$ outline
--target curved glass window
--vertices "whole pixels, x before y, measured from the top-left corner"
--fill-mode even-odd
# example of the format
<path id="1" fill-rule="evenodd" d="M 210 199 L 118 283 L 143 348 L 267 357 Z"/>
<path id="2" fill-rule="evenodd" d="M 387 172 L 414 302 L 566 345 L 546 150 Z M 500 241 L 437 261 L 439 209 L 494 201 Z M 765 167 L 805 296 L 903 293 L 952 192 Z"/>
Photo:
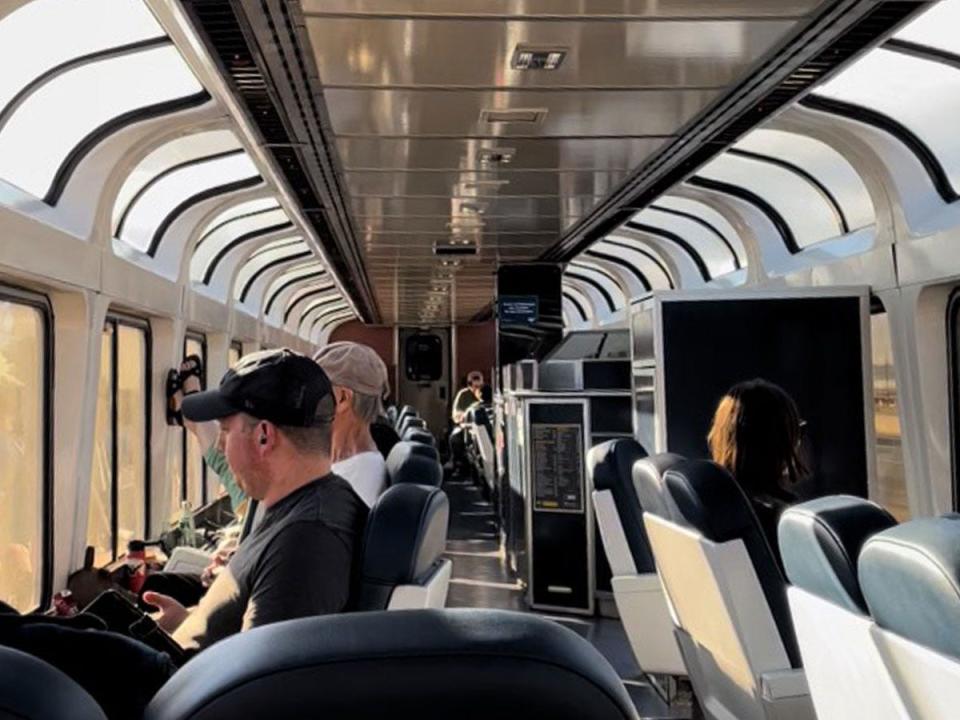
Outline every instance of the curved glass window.
<path id="1" fill-rule="evenodd" d="M 286 262 L 302 259 L 310 252 L 306 244 L 299 238 L 287 238 L 270 243 L 257 250 L 243 265 L 238 273 L 234 288 L 234 296 L 236 300 L 243 302 L 253 283 L 266 272 Z"/>
<path id="2" fill-rule="evenodd" d="M 903 40 L 928 46 L 954 53 L 960 53 L 960 36 L 957 31 L 960 26 L 960 3 L 955 0 L 941 0 L 894 35 L 896 39 Z"/>
<path id="3" fill-rule="evenodd" d="M 652 289 L 670 289 L 674 288 L 674 282 L 669 268 L 652 247 L 634 238 L 615 235 L 610 235 L 591 248 L 621 258 L 640 271 L 649 283 Z"/>
<path id="4" fill-rule="evenodd" d="M 569 297 L 571 301 L 576 301 L 578 308 L 577 317 L 583 319 L 579 311 L 580 309 L 586 317 L 585 322 L 590 322 L 594 316 L 594 309 L 593 304 L 589 298 L 576 284 L 569 282 L 562 283 L 562 290 L 564 295 Z"/>
<path id="5" fill-rule="evenodd" d="M 717 240 L 731 247 L 740 267 L 745 267 L 748 263 L 745 249 L 737 231 L 723 215 L 703 202 L 675 195 L 662 195 L 649 207 L 664 213 L 674 214 L 678 217 L 684 217 L 699 225 L 712 236 L 716 236 Z"/>
<path id="6" fill-rule="evenodd" d="M 313 281 L 323 284 L 326 280 L 326 271 L 320 263 L 314 262 L 309 262 L 287 270 L 272 281 L 265 296 L 267 298 L 265 310 L 266 315 L 271 314 L 284 291 L 290 291 L 291 296 L 296 290 L 297 286 L 304 282 Z"/>
<path id="7" fill-rule="evenodd" d="M 763 164 L 727 153 L 714 159 L 698 172 L 697 176 L 739 187 L 758 197 L 772 207 L 781 215 L 793 234 L 797 247 L 801 249 L 819 242 L 845 234 L 842 225 L 833 208 L 815 187 L 792 171 L 773 165 Z"/>
<path id="8" fill-rule="evenodd" d="M 708 274 L 710 278 L 720 276 L 739 269 L 740 259 L 729 239 L 713 231 L 697 219 L 656 203 L 634 216 L 633 221 L 640 223 L 662 233 L 661 235 L 654 234 L 670 243 L 672 238 L 676 238 L 685 245 L 684 252 L 694 252 L 709 270 Z"/>
<path id="9" fill-rule="evenodd" d="M 284 322 L 288 321 L 290 316 L 296 309 L 297 305 L 308 300 L 318 300 L 325 301 L 340 297 L 340 295 L 336 288 L 331 284 L 325 284 L 323 285 L 306 287 L 296 292 L 287 303 L 284 313 Z"/>
<path id="10" fill-rule="evenodd" d="M 279 205 L 273 197 L 267 197 L 234 204 L 219 213 L 204 226 L 197 244 L 199 245 L 207 241 L 214 233 L 228 226 L 236 221 L 268 211 L 279 209 Z"/>
<path id="11" fill-rule="evenodd" d="M 119 237 L 125 223 L 125 217 L 135 206 L 139 196 L 164 176 L 187 164 L 227 152 L 240 150 L 240 145 L 235 135 L 227 130 L 216 130 L 187 135 L 171 141 L 153 151 L 142 160 L 127 177 L 117 196 L 112 217 L 112 225 L 115 235 Z"/>
<path id="12" fill-rule="evenodd" d="M 604 307 L 610 312 L 614 312 L 618 309 L 625 307 L 627 299 L 619 284 L 604 270 L 595 265 L 581 260 L 569 263 L 567 273 L 579 276 L 581 282 L 586 282 L 604 298 Z"/>
<path id="13" fill-rule="evenodd" d="M 893 118 L 907 128 L 929 148 L 942 166 L 955 193 L 960 191 L 960 134 L 956 130 L 956 118 L 960 116 L 960 70 L 947 64 L 919 58 L 881 48 L 872 51 L 836 77 L 816 89 L 817 94 L 863 106 Z M 953 50 L 957 50 L 956 27 L 953 27 Z"/>
<path id="14" fill-rule="evenodd" d="M 0 76 L 0 109 L 5 108 L 22 89 L 42 76 L 69 61 L 113 48 L 163 36 L 164 32 L 146 6 L 138 0 L 119 2 L 115 0 L 32 0 L 0 20 L 0 60 L 4 68 Z"/>
<path id="15" fill-rule="evenodd" d="M 321 318 L 310 328 L 310 336 L 314 336 L 315 331 L 319 328 L 321 332 L 333 326 L 337 325 L 354 317 L 353 310 L 346 309 L 333 315 Z M 300 337 L 303 337 L 302 332 Z"/>
<path id="16" fill-rule="evenodd" d="M 284 210 L 276 209 L 238 217 L 227 223 L 222 224 L 207 235 L 202 236 L 196 247 L 191 260 L 191 279 L 196 282 L 208 283 L 220 260 L 231 250 L 264 234 L 293 228 Z"/>
<path id="17" fill-rule="evenodd" d="M 204 190 L 259 175 L 250 157 L 241 151 L 231 154 L 217 157 L 181 167 L 165 175 L 147 188 L 137 197 L 125 218 L 119 239 L 144 253 L 150 250 L 157 230 L 178 206 Z"/>
<path id="18" fill-rule="evenodd" d="M 98 128 L 124 114 L 155 104 L 187 97 L 199 93 L 202 88 L 174 46 L 164 45 L 121 57 L 108 58 L 77 67 L 55 78 L 26 97 L 0 129 L 0 177 L 38 197 L 43 197 L 48 193 L 61 166 L 73 149 Z"/>
<path id="19" fill-rule="evenodd" d="M 875 224 L 875 214 L 871 199 L 862 179 L 850 163 L 838 152 L 825 143 L 810 137 L 778 130 L 761 129 L 751 132 L 734 146 L 733 152 L 743 152 L 745 157 L 767 167 L 779 164 L 800 174 L 840 216 L 843 229 L 848 232 Z"/>

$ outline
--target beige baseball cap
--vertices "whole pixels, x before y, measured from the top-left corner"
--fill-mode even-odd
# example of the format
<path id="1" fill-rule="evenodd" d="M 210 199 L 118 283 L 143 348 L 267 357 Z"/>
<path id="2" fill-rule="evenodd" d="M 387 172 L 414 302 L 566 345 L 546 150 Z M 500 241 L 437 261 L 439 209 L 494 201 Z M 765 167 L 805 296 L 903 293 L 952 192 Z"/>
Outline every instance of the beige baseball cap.
<path id="1" fill-rule="evenodd" d="M 314 354 L 313 359 L 324 371 L 333 385 L 347 388 L 362 394 L 383 398 L 389 390 L 388 375 L 386 366 L 378 354 L 370 346 L 348 341 L 341 341 L 326 345 Z"/>

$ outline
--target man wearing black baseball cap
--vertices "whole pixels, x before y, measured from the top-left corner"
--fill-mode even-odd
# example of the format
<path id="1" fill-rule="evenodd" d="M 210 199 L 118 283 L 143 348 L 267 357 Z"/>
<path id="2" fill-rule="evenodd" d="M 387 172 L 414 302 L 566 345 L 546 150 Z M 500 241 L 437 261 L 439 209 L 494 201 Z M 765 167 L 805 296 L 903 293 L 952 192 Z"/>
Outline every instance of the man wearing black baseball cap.
<path id="1" fill-rule="evenodd" d="M 189 611 L 172 598 L 156 593 L 144 593 L 144 601 L 161 609 L 159 624 L 187 649 L 201 649 L 236 632 L 282 620 L 342 611 L 347 605 L 368 508 L 345 480 L 330 472 L 331 427 L 335 406 L 331 385 L 323 370 L 309 358 L 285 349 L 249 354 L 227 372 L 217 389 L 191 394 L 183 399 L 182 412 L 187 419 L 198 422 L 218 420 L 220 431 L 218 443 L 239 486 L 267 510 L 253 534 L 245 540 L 193 611 Z"/>

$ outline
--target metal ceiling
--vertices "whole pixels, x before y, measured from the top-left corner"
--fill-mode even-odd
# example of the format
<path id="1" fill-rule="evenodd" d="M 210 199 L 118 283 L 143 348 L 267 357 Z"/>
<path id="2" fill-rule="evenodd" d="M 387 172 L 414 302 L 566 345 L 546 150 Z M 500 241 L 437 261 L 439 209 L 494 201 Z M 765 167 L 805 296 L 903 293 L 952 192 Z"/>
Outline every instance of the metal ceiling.
<path id="1" fill-rule="evenodd" d="M 494 274 L 498 263 L 532 260 L 544 252 L 625 180 L 629 174 L 737 81 L 820 4 L 819 0 L 590 0 L 300 0 L 300 7 L 347 190 L 361 252 L 385 323 L 467 321 L 490 302 L 494 294 Z M 523 71 L 510 68 L 517 45 L 561 49 L 567 53 L 559 69 Z M 433 247 L 456 236 L 478 246 L 476 256 L 461 257 L 456 264 L 434 255 Z M 538 110 L 539 122 L 486 123 L 483 110 Z M 511 163 L 497 166 L 482 162 L 481 149 L 512 150 Z"/>

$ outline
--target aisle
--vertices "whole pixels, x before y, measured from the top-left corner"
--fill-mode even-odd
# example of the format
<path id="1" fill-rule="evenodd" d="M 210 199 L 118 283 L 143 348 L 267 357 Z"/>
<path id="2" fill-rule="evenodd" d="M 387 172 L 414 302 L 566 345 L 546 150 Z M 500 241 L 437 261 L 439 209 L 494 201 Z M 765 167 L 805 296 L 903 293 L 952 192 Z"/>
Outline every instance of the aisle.
<path id="1" fill-rule="evenodd" d="M 446 481 L 443 487 L 450 499 L 451 515 L 446 554 L 453 562 L 453 571 L 446 607 L 482 607 L 526 611 L 523 588 L 511 571 L 499 544 L 494 508 L 483 496 L 478 487 L 471 482 L 453 478 Z M 619 621 L 602 618 L 583 618 L 568 616 L 543 615 L 578 633 L 592 643 L 608 660 L 624 681 L 643 720 L 689 718 L 689 709 L 685 707 L 667 707 L 639 671 Z"/>

